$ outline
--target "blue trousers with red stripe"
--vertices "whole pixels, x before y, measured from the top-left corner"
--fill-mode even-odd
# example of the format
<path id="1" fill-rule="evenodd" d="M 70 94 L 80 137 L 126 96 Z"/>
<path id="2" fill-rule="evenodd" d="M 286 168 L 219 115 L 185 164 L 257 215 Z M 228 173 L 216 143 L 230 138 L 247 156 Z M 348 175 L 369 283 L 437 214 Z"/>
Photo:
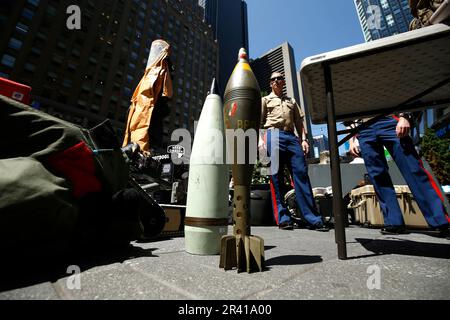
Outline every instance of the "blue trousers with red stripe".
<path id="1" fill-rule="evenodd" d="M 314 200 L 306 162 L 304 154 L 298 138 L 294 133 L 279 130 L 279 136 L 278 145 L 272 149 L 272 145 L 274 144 L 272 132 L 271 130 L 267 130 L 267 146 L 268 154 L 271 158 L 271 162 L 279 160 L 278 172 L 271 176 L 271 184 L 273 211 L 275 218 L 278 223 L 291 222 L 290 212 L 287 210 L 282 192 L 282 183 L 284 183 L 284 178 L 283 171 L 286 164 L 293 179 L 297 204 L 307 222 L 314 226 L 323 225 L 322 219 L 316 208 Z M 278 153 L 278 157 L 276 160 L 271 151 Z"/>
<path id="2" fill-rule="evenodd" d="M 384 216 L 385 226 L 400 226 L 404 224 L 403 218 L 392 181 L 388 172 L 388 165 L 384 153 L 383 145 L 389 152 L 399 168 L 428 224 L 432 227 L 437 227 L 449 224 L 445 215 L 444 206 L 437 189 L 436 185 L 431 176 L 424 168 L 421 160 L 415 149 L 412 139 L 408 136 L 401 139 L 396 136 L 396 132 L 397 120 L 392 117 L 384 117 L 372 125 L 360 131 L 358 138 L 361 149 L 361 153 L 364 160 L 367 172 L 372 182 Z"/>

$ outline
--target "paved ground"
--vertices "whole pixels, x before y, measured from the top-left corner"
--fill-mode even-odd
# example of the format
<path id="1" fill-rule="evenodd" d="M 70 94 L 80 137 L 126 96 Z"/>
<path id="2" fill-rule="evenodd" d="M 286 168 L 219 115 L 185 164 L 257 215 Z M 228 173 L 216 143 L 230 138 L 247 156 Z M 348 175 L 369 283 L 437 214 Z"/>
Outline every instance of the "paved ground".
<path id="1" fill-rule="evenodd" d="M 291 300 L 314 299 L 343 299 L 347 300 L 358 299 L 450 299 L 450 241 L 421 233 L 414 233 L 398 236 L 382 236 L 378 230 L 353 227 L 347 229 L 347 245 L 349 260 L 338 260 L 333 231 L 326 233 L 301 229 L 282 231 L 274 227 L 252 227 L 252 233 L 264 238 L 267 270 L 261 273 L 238 273 L 234 270 L 226 271 L 219 269 L 219 256 L 195 256 L 184 252 L 184 237 L 144 243 L 133 243 L 132 249 L 106 254 L 98 254 L 94 257 L 55 263 L 42 259 L 22 262 L 21 267 L 9 273 L 2 272 L 0 290 L 0 300 L 21 299 L 135 299 L 158 300 L 164 299 L 179 300 L 258 300 L 285 299 Z M 78 279 L 66 271 L 69 264 L 78 264 L 82 271 Z M 4 266 L 13 261 L 3 261 Z"/>

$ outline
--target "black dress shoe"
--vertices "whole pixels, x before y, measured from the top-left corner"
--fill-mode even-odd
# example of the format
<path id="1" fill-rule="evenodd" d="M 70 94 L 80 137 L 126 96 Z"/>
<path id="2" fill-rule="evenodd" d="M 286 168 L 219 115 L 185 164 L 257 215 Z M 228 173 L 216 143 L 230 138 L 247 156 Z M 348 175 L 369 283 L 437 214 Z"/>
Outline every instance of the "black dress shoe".
<path id="1" fill-rule="evenodd" d="M 325 222 L 324 225 L 330 229 L 334 229 L 335 225 L 334 222 Z"/>
<path id="2" fill-rule="evenodd" d="M 280 223 L 278 227 L 280 228 L 278 229 L 285 230 L 293 230 L 293 226 L 292 223 L 288 222 L 282 222 L 284 223 Z"/>
<path id="3" fill-rule="evenodd" d="M 320 232 L 327 232 L 331 229 L 327 226 L 323 225 L 318 227 L 317 227 L 313 230 Z"/>
<path id="4" fill-rule="evenodd" d="M 437 229 L 439 233 L 439 237 L 449 239 L 450 241 L 450 231 L 448 223 L 447 225 L 442 226 L 437 228 Z"/>
<path id="5" fill-rule="evenodd" d="M 385 227 L 380 230 L 380 233 L 384 235 L 395 235 L 402 234 L 406 233 L 406 230 L 404 226 L 392 226 L 388 227 Z"/>
<path id="6" fill-rule="evenodd" d="M 321 232 L 327 232 L 331 229 L 329 227 L 323 224 L 315 224 L 317 225 L 309 226 L 308 229 Z"/>

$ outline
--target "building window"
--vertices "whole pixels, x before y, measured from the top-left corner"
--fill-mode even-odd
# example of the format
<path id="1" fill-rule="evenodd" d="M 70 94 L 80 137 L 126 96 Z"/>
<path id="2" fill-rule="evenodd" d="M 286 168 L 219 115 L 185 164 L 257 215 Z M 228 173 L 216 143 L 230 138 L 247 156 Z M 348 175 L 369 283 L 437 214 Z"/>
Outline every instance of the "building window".
<path id="1" fill-rule="evenodd" d="M 36 37 L 42 42 L 45 42 L 47 38 L 47 37 L 44 33 L 40 32 L 38 32 Z"/>
<path id="2" fill-rule="evenodd" d="M 59 42 L 57 46 L 57 47 L 63 51 L 66 49 L 66 45 L 62 42 Z"/>
<path id="3" fill-rule="evenodd" d="M 38 6 L 39 2 L 39 0 L 28 0 L 28 3 L 36 7 Z"/>
<path id="4" fill-rule="evenodd" d="M 26 63 L 24 66 L 24 69 L 28 71 L 33 72 L 35 71 L 35 67 L 34 65 L 30 63 Z"/>
<path id="5" fill-rule="evenodd" d="M 57 74 L 55 72 L 51 71 L 50 70 L 47 74 L 47 76 L 48 80 L 52 82 L 56 82 Z"/>
<path id="6" fill-rule="evenodd" d="M 1 63 L 9 67 L 13 67 L 16 59 L 12 56 L 5 54 L 4 54 L 1 60 Z"/>
<path id="7" fill-rule="evenodd" d="M 18 24 L 17 22 L 16 29 L 17 31 L 22 34 L 26 34 L 27 33 L 29 28 L 24 24 L 19 22 Z"/>
<path id="8" fill-rule="evenodd" d="M 26 8 L 22 11 L 22 17 L 26 18 L 26 19 L 30 20 L 32 19 L 34 15 L 33 11 L 30 10 Z"/>
<path id="9" fill-rule="evenodd" d="M 76 70 L 76 64 L 72 62 L 69 62 L 67 66 L 68 66 L 68 69 L 73 71 Z"/>
<path id="10" fill-rule="evenodd" d="M 72 56 L 76 57 L 76 58 L 80 57 L 80 51 L 77 49 L 73 49 L 72 52 Z"/>
<path id="11" fill-rule="evenodd" d="M 82 100 L 78 100 L 78 106 L 82 109 L 84 109 L 85 108 L 87 104 L 86 101 Z M 92 105 L 91 108 L 93 107 Z"/>
<path id="12" fill-rule="evenodd" d="M 83 91 L 90 92 L 91 90 L 91 85 L 88 83 L 84 83 L 82 87 Z"/>
<path id="13" fill-rule="evenodd" d="M 11 38 L 8 45 L 10 49 L 11 48 L 17 50 L 19 50 L 22 46 L 22 41 L 19 40 L 14 38 Z"/>
<path id="14" fill-rule="evenodd" d="M 126 97 L 131 97 L 132 93 L 132 90 L 130 88 L 126 87 L 124 89 L 124 93 Z"/>
<path id="15" fill-rule="evenodd" d="M 41 50 L 39 48 L 33 47 L 31 50 L 31 51 L 33 54 L 34 55 L 37 57 L 39 57 L 41 54 Z"/>
<path id="16" fill-rule="evenodd" d="M 389 4 L 387 0 L 381 0 L 380 2 L 383 8 L 384 9 L 385 9 L 389 8 Z"/>
<path id="17" fill-rule="evenodd" d="M 64 60 L 62 56 L 57 54 L 54 54 L 53 57 L 52 61 L 56 64 L 59 65 L 61 65 L 62 64 Z"/>
<path id="18" fill-rule="evenodd" d="M 394 19 L 391 14 L 390 14 L 386 16 L 386 19 L 388 26 L 393 26 L 395 23 Z"/>
<path id="19" fill-rule="evenodd" d="M 63 84 L 64 87 L 69 88 L 72 86 L 72 81 L 68 79 L 64 79 L 62 84 Z"/>

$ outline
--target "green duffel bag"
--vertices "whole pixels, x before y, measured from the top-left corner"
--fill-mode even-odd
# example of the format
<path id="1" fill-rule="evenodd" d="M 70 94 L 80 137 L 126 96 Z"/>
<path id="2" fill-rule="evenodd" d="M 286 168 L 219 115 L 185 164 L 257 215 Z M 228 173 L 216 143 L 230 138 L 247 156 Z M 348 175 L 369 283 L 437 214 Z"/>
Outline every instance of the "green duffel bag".
<path id="1" fill-rule="evenodd" d="M 14 250 L 22 247 L 38 247 L 47 252 L 53 252 L 47 246 L 65 247 L 66 241 L 84 242 L 88 243 L 98 238 L 114 243 L 115 237 L 122 243 L 137 238 L 140 226 L 136 215 L 124 208 L 119 212 L 117 204 L 123 203 L 133 205 L 132 200 L 116 195 L 128 187 L 128 162 L 107 120 L 92 130 L 88 130 L 34 109 L 0 95 L 0 159 L 2 163 L 0 169 L 0 248 Z"/>

